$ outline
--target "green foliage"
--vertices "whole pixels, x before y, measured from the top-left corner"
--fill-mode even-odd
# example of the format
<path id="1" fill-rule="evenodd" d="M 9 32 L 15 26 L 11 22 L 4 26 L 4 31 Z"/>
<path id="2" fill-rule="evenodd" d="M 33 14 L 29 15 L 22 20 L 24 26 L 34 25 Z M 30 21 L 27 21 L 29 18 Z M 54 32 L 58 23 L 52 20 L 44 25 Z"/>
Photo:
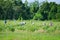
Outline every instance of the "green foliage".
<path id="1" fill-rule="evenodd" d="M 38 30 L 38 27 L 32 26 L 31 25 L 28 29 L 26 28 L 27 31 L 30 31 L 35 32 L 33 31 Z"/>
<path id="2" fill-rule="evenodd" d="M 37 20 L 41 20 L 42 18 L 42 17 L 41 13 L 37 12 L 34 17 L 33 19 Z"/>
<path id="3" fill-rule="evenodd" d="M 40 7 L 39 11 L 40 11 L 43 17 L 42 19 L 45 20 L 49 19 L 48 18 L 48 14 L 50 10 L 49 3 L 47 2 L 43 2 L 41 6 Z"/>
<path id="4" fill-rule="evenodd" d="M 33 2 L 29 4 L 27 0 L 25 0 L 25 3 L 22 2 L 22 0 L 9 0 L 3 1 L 5 0 L 0 0 L 0 19 L 16 19 L 17 21 L 17 19 L 21 20 L 21 18 L 24 20 L 37 19 L 38 20 L 42 19 L 43 20 L 51 20 L 56 19 L 60 20 L 59 16 L 60 14 L 59 15 L 60 11 L 60 4 L 56 4 L 55 2 L 50 2 L 50 3 L 46 0 L 46 2 L 42 2 L 41 4 L 37 1 L 39 0 L 36 0 Z"/>
<path id="5" fill-rule="evenodd" d="M 19 25 L 18 30 L 27 30 L 23 27 L 25 26 L 20 26 Z"/>
<path id="6" fill-rule="evenodd" d="M 56 16 L 56 20 L 59 21 L 60 21 L 60 13 L 57 13 Z"/>
<path id="7" fill-rule="evenodd" d="M 13 32 L 17 30 L 15 29 L 20 30 L 26 31 L 30 31 L 34 32 L 39 30 L 42 29 L 47 32 L 55 32 L 55 30 L 60 30 L 60 24 L 59 26 L 60 22 L 55 22 L 57 21 L 53 22 L 53 26 L 48 26 L 48 25 L 50 21 L 38 21 L 40 20 L 36 21 L 38 20 L 33 20 L 33 21 L 31 20 L 25 20 L 26 24 L 27 25 L 22 25 L 22 26 L 18 23 L 21 21 L 15 21 L 17 22 L 12 21 L 8 21 L 8 23 L 6 24 L 3 23 L 3 21 L 0 21 L 0 33 L 2 31 L 3 32 L 8 31 L 6 32 L 12 31 Z M 42 26 L 43 24 L 41 23 L 46 22 L 46 25 Z M 33 22 L 34 21 L 34 23 L 33 25 L 31 22 L 32 21 Z M 58 26 L 57 27 L 57 25 L 58 25 Z"/>
<path id="8" fill-rule="evenodd" d="M 0 31 L 4 30 L 2 29 L 4 28 L 0 27 Z"/>
<path id="9" fill-rule="evenodd" d="M 0 25 L 0 32 L 3 31 L 7 30 L 6 29 L 5 25 Z"/>
<path id="10" fill-rule="evenodd" d="M 57 4 L 55 2 L 51 2 L 50 5 L 50 9 L 49 16 L 48 14 L 50 21 L 52 19 L 56 19 L 56 16 L 55 16 L 57 12 Z"/>
<path id="11" fill-rule="evenodd" d="M 11 24 L 9 27 L 8 25 L 8 30 L 14 32 L 15 30 L 15 29 Z"/>
<path id="12" fill-rule="evenodd" d="M 20 21 L 17 20 L 16 22 L 15 21 L 12 21 L 10 20 L 7 23 L 6 25 L 4 24 L 3 20 L 0 20 L 0 28 L 2 28 L 2 30 L 3 32 L 0 31 L 0 40 L 39 40 L 42 39 L 42 40 L 60 40 L 60 22 L 57 22 L 55 21 L 55 22 L 53 22 L 53 26 L 51 26 L 49 27 L 49 26 L 42 26 L 42 24 L 43 22 L 46 22 L 47 25 L 48 25 L 48 24 L 50 21 L 39 21 L 38 20 L 36 21 L 36 20 L 33 20 L 34 23 L 34 25 L 31 24 L 31 22 L 32 20 L 25 20 L 27 22 L 26 25 L 22 26 L 19 25 L 19 23 Z M 40 31 L 42 31 L 42 30 L 40 30 L 41 29 L 44 28 L 43 30 L 46 31 L 47 30 L 47 32 L 43 32 L 42 34 Z M 5 29 L 6 26 L 7 28 L 11 28 L 7 30 L 7 32 L 3 31 Z M 19 28 L 22 27 L 22 30 L 18 29 Z M 15 30 L 15 32 L 12 30 L 17 29 L 17 30 Z M 58 30 L 55 32 L 55 30 Z M 9 32 L 8 30 L 10 30 Z M 12 31 L 11 33 L 10 31 Z M 51 31 L 52 33 L 50 33 Z M 24 30 L 22 31 L 22 30 Z M 19 25 L 19 26 L 18 26 Z M 46 27 L 46 28 L 45 28 Z M 30 31 L 29 31 L 30 30 Z M 39 30 L 40 30 L 40 31 Z M 31 31 L 32 31 L 32 32 Z M 58 32 L 59 31 L 59 32 Z M 47 32 L 48 32 L 48 33 Z"/>
<path id="13" fill-rule="evenodd" d="M 48 28 L 47 32 L 53 32 L 58 28 L 55 26 Z"/>
<path id="14" fill-rule="evenodd" d="M 44 26 L 43 28 L 44 30 L 48 30 L 49 26 Z"/>
<path id="15" fill-rule="evenodd" d="M 55 29 L 60 30 L 60 26 L 56 26 L 58 27 Z"/>
<path id="16" fill-rule="evenodd" d="M 11 31 L 14 32 L 16 30 L 13 28 L 11 28 Z"/>

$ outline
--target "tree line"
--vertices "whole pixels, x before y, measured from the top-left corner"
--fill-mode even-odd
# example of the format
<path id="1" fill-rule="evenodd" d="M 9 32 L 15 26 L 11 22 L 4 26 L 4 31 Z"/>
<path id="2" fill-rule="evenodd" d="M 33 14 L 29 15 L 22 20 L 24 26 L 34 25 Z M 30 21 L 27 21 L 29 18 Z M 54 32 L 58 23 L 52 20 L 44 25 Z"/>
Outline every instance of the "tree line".
<path id="1" fill-rule="evenodd" d="M 13 19 L 19 20 L 17 19 L 22 20 L 20 19 L 27 20 L 33 19 L 36 20 L 54 20 L 52 19 L 56 20 L 60 20 L 60 4 L 58 4 L 54 2 L 50 2 L 50 3 L 47 1 L 45 1 L 41 3 L 38 2 L 38 0 L 33 1 L 35 2 L 30 3 L 29 4 L 27 0 L 25 0 L 25 3 L 22 2 L 22 0 L 0 0 L 0 20 L 8 19 L 12 20 Z"/>

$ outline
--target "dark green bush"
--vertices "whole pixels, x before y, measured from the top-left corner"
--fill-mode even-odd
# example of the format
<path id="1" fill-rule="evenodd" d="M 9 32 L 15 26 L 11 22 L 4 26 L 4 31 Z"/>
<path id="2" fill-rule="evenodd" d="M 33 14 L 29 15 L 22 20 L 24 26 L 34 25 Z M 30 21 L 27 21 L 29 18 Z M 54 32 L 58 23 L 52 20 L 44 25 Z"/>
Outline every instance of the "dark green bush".
<path id="1" fill-rule="evenodd" d="M 0 27 L 0 31 L 4 30 L 2 29 L 4 28 Z"/>
<path id="2" fill-rule="evenodd" d="M 11 31 L 14 32 L 15 30 L 15 28 L 11 28 Z"/>
<path id="3" fill-rule="evenodd" d="M 14 27 L 10 25 L 9 27 L 8 25 L 8 30 L 12 31 L 13 33 L 15 30 L 15 28 Z"/>

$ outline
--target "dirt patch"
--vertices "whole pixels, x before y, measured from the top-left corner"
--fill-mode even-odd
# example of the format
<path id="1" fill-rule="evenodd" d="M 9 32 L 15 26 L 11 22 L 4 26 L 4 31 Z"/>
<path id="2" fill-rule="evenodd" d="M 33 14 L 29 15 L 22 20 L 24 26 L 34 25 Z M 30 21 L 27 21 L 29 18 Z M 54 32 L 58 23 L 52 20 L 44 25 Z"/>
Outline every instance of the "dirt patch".
<path id="1" fill-rule="evenodd" d="M 43 29 L 40 29 L 36 31 L 35 32 L 45 33 L 46 31 Z"/>

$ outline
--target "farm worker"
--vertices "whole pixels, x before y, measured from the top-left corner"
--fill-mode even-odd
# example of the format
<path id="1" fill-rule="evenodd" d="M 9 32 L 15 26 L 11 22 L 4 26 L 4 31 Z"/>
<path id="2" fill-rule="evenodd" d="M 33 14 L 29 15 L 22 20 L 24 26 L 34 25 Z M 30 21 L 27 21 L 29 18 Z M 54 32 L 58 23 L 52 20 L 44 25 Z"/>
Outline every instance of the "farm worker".
<path id="1" fill-rule="evenodd" d="M 5 20 L 4 22 L 6 25 L 7 21 L 7 20 Z"/>

